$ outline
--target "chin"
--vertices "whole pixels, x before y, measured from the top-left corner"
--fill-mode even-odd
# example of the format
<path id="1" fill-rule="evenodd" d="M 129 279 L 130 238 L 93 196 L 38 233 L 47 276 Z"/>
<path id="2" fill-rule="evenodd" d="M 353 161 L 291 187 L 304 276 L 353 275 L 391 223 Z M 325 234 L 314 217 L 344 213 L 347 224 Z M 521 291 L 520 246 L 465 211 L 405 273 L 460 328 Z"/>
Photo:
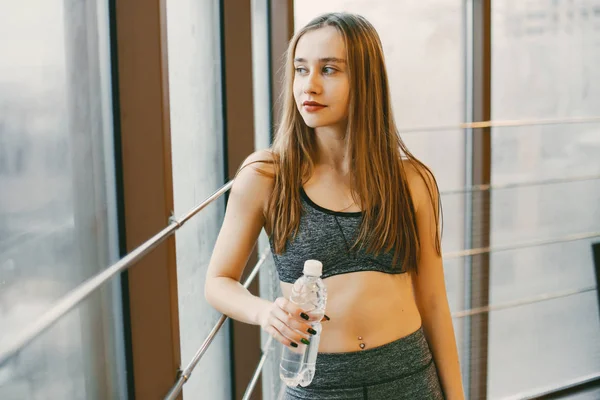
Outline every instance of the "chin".
<path id="1" fill-rule="evenodd" d="M 324 121 L 320 119 L 316 118 L 307 118 L 303 117 L 303 119 L 306 125 L 311 128 L 317 128 L 329 125 L 328 121 Z"/>

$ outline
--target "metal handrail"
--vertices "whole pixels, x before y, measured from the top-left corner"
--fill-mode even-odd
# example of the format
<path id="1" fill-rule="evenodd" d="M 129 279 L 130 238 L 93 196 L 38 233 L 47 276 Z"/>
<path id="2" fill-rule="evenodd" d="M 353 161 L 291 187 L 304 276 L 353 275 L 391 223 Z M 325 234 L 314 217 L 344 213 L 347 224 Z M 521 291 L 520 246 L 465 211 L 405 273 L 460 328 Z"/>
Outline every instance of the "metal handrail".
<path id="1" fill-rule="evenodd" d="M 142 257 L 160 244 L 200 211 L 217 199 L 232 187 L 234 181 L 230 181 L 196 207 L 179 219 L 171 218 L 168 226 L 151 238 L 139 246 L 122 259 L 80 285 L 56 302 L 54 306 L 23 331 L 13 343 L 0 350 L 0 368 L 33 340 L 48 329 L 64 315 L 118 273 L 127 269 L 133 265 Z M 444 258 L 454 258 L 498 251 L 508 250 L 598 237 L 600 233 L 596 232 L 568 236 L 564 238 L 530 242 L 504 246 L 488 247 L 458 251 L 444 254 Z M 182 374 L 173 388 L 178 394 L 184 384 L 227 318 L 223 315 L 217 323 L 191 362 Z M 576 178 L 498 185 L 481 185 L 463 189 L 461 192 L 523 186 L 530 186 L 536 184 L 547 184 L 583 180 L 598 179 L 600 176 L 588 176 Z M 246 282 L 250 283 L 258 271 L 268 253 L 264 253 Z M 441 194 L 455 193 L 447 191 Z M 500 126 L 499 122 L 496 126 Z"/>
<path id="2" fill-rule="evenodd" d="M 495 127 L 516 127 L 525 126 L 548 125 L 564 124 L 593 123 L 600 122 L 600 116 L 591 116 L 589 117 L 576 117 L 552 119 L 522 120 L 492 120 L 473 122 L 466 122 L 449 125 L 428 126 L 420 127 L 413 127 L 398 129 L 399 133 L 412 133 L 457 130 L 466 129 L 477 129 Z"/>
<path id="3" fill-rule="evenodd" d="M 504 245 L 500 245 L 492 247 L 485 247 L 469 249 L 444 253 L 442 258 L 447 259 L 459 258 L 469 256 L 485 254 L 494 252 L 507 251 L 525 248 L 529 248 L 553 244 L 570 242 L 600 237 L 600 232 L 586 232 L 582 233 L 569 235 L 558 238 L 545 239 Z"/>
<path id="4" fill-rule="evenodd" d="M 249 383 L 243 396 L 242 400 L 246 400 L 250 399 L 250 397 L 255 387 L 263 368 L 269 353 L 271 351 L 273 338 L 272 336 L 269 336 L 265 345 L 263 349 L 261 358 Z"/>
<path id="5" fill-rule="evenodd" d="M 205 353 L 217 334 L 229 317 L 222 315 L 219 319 L 190 362 L 186 367 L 179 375 L 177 381 L 165 397 L 165 400 L 172 400 L 177 398 L 183 388 L 184 384 L 188 381 L 194 369 Z M 261 256 L 243 285 L 247 289 L 259 271 L 260 268 L 267 258 L 270 253 L 270 248 L 268 247 L 263 251 Z"/>
<path id="6" fill-rule="evenodd" d="M 596 372 L 591 374 L 576 378 L 560 385 L 548 387 L 541 389 L 536 389 L 532 391 L 523 392 L 501 399 L 504 400 L 530 400 L 546 398 L 551 395 L 566 390 L 578 387 L 580 387 L 600 379 L 600 372 Z"/>
<path id="7" fill-rule="evenodd" d="M 60 299 L 47 311 L 18 335 L 14 341 L 0 351 L 0 367 L 3 366 L 33 340 L 54 325 L 59 319 L 85 299 L 101 286 L 119 273 L 129 268 L 142 257 L 160 244 L 180 228 L 187 221 L 226 192 L 233 184 L 232 180 L 210 196 L 198 206 L 187 213 L 179 220 L 171 218 L 168 226 L 132 251 L 120 260 L 75 288 Z"/>
<path id="8" fill-rule="evenodd" d="M 475 192 L 496 190 L 509 189 L 523 187 L 529 187 L 564 183 L 581 182 L 581 181 L 596 180 L 600 179 L 600 175 L 587 175 L 585 176 L 581 176 L 569 178 L 559 178 L 544 180 L 498 184 L 492 184 L 476 185 L 457 189 L 453 189 L 440 191 L 440 195 L 449 195 L 466 193 Z"/>
<path id="9" fill-rule="evenodd" d="M 170 225 L 138 247 L 122 259 L 82 284 L 61 298 L 54 306 L 28 327 L 19 335 L 17 340 L 5 349 L 0 349 L 0 366 L 2 366 L 19 351 L 34 339 L 49 328 L 60 318 L 115 275 L 127 269 L 142 257 L 170 236 L 191 218 L 231 188 L 234 181 L 230 181 L 199 205 L 178 220 L 172 219 Z M 600 179 L 600 175 L 590 175 L 573 178 L 556 179 L 541 181 L 494 185 L 481 185 L 441 192 L 442 195 L 518 187 L 571 182 Z M 489 252 L 484 249 L 471 249 L 469 255 L 480 254 Z M 498 126 L 502 125 L 497 121 Z"/>
<path id="10" fill-rule="evenodd" d="M 453 312 L 452 315 L 453 318 L 462 318 L 475 315 L 487 313 L 491 311 L 495 311 L 513 308 L 525 305 L 528 305 L 549 300 L 568 297 L 579 294 L 590 292 L 597 290 L 597 286 L 590 286 L 588 287 L 566 291 L 550 293 L 546 293 L 524 299 L 516 300 L 511 302 L 507 302 L 495 305 L 491 305 Z"/>

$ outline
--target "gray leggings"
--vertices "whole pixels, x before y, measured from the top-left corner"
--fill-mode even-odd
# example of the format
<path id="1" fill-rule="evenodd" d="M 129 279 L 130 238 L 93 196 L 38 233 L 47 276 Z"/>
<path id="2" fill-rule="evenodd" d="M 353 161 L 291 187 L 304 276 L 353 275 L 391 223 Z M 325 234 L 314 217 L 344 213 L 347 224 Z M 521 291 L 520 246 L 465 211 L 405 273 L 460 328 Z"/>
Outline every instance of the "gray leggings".
<path id="1" fill-rule="evenodd" d="M 307 387 L 286 388 L 284 400 L 397 400 L 406 399 L 417 400 L 422 399 L 433 400 L 444 399 L 433 359 L 422 328 L 411 334 L 388 344 L 370 349 L 355 352 L 339 353 L 318 353 L 315 376 L 312 383 Z"/>

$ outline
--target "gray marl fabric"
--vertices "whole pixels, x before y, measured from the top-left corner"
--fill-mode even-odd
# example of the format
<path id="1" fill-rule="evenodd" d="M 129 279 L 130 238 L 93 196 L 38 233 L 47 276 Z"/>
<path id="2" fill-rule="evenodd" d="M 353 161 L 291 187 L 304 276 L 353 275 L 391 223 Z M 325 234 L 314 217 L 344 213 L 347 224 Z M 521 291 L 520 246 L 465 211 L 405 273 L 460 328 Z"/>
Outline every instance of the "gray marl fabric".
<path id="1" fill-rule="evenodd" d="M 350 250 L 358 234 L 362 217 L 362 212 L 337 212 L 326 209 L 314 203 L 306 194 L 301 188 L 301 200 L 304 212 L 301 218 L 298 233 L 293 240 L 288 241 L 285 252 L 279 255 L 275 254 L 272 240 L 270 240 L 274 261 L 280 280 L 291 284 L 302 275 L 304 262 L 309 259 L 315 259 L 323 262 L 323 273 L 322 278 L 345 273 L 361 271 L 378 271 L 393 274 L 397 274 L 406 272 L 400 266 L 392 267 L 393 261 L 393 251 L 376 255 L 369 254 L 363 250 Z"/>
<path id="2" fill-rule="evenodd" d="M 379 347 L 355 352 L 339 353 L 319 353 L 317 357 L 315 377 L 308 387 L 286 388 L 284 400 L 432 400 L 444 399 L 433 358 L 424 335 L 422 327 L 410 335 Z"/>

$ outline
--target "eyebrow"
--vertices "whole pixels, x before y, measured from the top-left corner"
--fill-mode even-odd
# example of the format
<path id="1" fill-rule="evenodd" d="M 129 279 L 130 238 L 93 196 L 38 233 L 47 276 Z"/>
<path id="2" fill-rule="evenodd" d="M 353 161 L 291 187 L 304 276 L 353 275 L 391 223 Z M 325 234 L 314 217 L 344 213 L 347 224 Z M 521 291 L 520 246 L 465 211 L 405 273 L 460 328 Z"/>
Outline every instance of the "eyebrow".
<path id="1" fill-rule="evenodd" d="M 345 61 L 347 60 L 334 57 L 327 57 L 323 58 L 320 58 L 319 61 L 323 63 L 325 63 L 330 62 L 343 64 L 347 62 Z M 307 60 L 303 58 L 296 58 L 295 57 L 294 62 L 298 62 L 303 63 L 307 62 Z"/>

